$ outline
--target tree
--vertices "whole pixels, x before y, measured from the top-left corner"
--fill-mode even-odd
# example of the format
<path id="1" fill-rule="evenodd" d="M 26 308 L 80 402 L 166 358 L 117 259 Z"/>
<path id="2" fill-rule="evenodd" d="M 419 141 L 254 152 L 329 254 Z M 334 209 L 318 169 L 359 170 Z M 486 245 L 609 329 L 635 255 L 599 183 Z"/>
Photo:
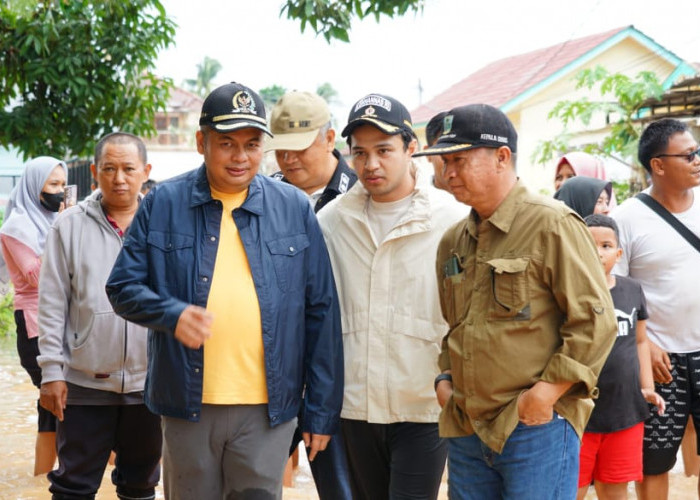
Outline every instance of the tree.
<path id="1" fill-rule="evenodd" d="M 218 60 L 205 56 L 204 60 L 199 64 L 197 64 L 197 75 L 196 79 L 191 79 L 185 80 L 185 85 L 192 91 L 202 97 L 204 97 L 211 92 L 213 80 L 222 68 L 222 66 Z"/>
<path id="2" fill-rule="evenodd" d="M 260 89 L 259 93 L 263 101 L 268 112 L 286 92 L 286 88 L 276 84 Z"/>
<path id="3" fill-rule="evenodd" d="M 330 105 L 336 102 L 338 97 L 338 91 L 328 82 L 319 85 L 316 90 L 316 93 L 320 96 Z"/>
<path id="4" fill-rule="evenodd" d="M 633 78 L 620 73 L 611 73 L 603 67 L 598 66 L 594 68 L 582 70 L 576 77 L 576 89 L 586 88 L 590 90 L 596 89 L 600 96 L 600 100 L 591 100 L 585 97 L 574 101 L 567 100 L 558 102 L 548 114 L 548 118 L 560 119 L 565 129 L 557 136 L 550 140 L 540 142 L 532 157 L 534 163 L 547 164 L 555 157 L 573 149 L 568 146 L 573 135 L 566 129 L 569 124 L 579 121 L 585 125 L 589 125 L 594 116 L 604 115 L 610 127 L 609 131 L 599 143 L 587 144 L 582 149 L 587 152 L 607 156 L 631 167 L 630 183 L 644 183 L 644 173 L 636 161 L 637 147 L 642 128 L 639 118 L 643 112 L 642 105 L 646 99 L 653 97 L 658 99 L 663 93 L 663 87 L 653 72 L 645 71 L 639 73 Z"/>
<path id="5" fill-rule="evenodd" d="M 152 72 L 158 51 L 170 45 L 174 40 L 175 25 L 167 16 L 159 0 L 107 0 L 96 2 L 85 0 L 46 0 L 42 2 L 18 0 L 0 5 L 0 145 L 15 145 L 25 157 L 47 154 L 62 157 L 88 155 L 99 137 L 117 129 L 141 135 L 155 134 L 154 119 L 156 111 L 165 107 L 171 82 L 156 77 Z"/>
<path id="6" fill-rule="evenodd" d="M 349 33 L 351 26 L 351 21 L 354 16 L 361 20 L 372 15 L 378 23 L 381 16 L 395 17 L 403 15 L 410 10 L 416 12 L 422 12 L 426 0 L 286 0 L 281 9 L 280 16 L 286 14 L 288 19 L 297 20 L 301 22 L 301 32 L 305 31 L 307 25 L 311 27 L 317 35 L 322 34 L 328 43 L 333 39 L 349 42 Z"/>

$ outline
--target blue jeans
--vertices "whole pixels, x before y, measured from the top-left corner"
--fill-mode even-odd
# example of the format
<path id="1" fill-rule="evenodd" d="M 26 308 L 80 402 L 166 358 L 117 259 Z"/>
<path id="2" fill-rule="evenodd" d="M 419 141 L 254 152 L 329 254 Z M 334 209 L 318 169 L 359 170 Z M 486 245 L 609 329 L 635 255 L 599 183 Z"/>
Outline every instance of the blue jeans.
<path id="1" fill-rule="evenodd" d="M 546 499 L 567 500 L 576 498 L 579 463 L 580 441 L 572 426 L 564 419 L 555 415 L 553 420 L 543 425 L 529 426 L 520 423 L 509 437 L 501 454 L 495 452 L 487 447 L 476 434 L 458 438 L 448 438 L 448 475 L 449 496 L 450 500 L 474 500 L 493 499 L 542 500 Z"/>

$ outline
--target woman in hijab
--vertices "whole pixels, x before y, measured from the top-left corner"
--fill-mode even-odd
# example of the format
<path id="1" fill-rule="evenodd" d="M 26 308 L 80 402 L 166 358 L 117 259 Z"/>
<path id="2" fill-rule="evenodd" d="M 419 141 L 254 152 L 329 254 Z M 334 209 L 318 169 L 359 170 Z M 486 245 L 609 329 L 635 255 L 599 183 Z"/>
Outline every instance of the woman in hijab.
<path id="1" fill-rule="evenodd" d="M 67 165 L 58 159 L 44 156 L 36 158 L 27 162 L 24 173 L 12 191 L 5 212 L 4 222 L 0 228 L 0 244 L 2 251 L 0 262 L 0 275 L 5 282 L 9 276 L 14 286 L 14 315 L 17 328 L 17 348 L 22 367 L 26 370 L 35 386 L 39 389 L 41 382 L 41 370 L 36 361 L 38 353 L 38 285 L 41 260 L 48 231 L 57 214 L 63 207 L 63 194 L 67 176 Z M 55 443 L 55 417 L 38 405 L 38 433 L 36 445 L 34 475 L 42 474 L 52 470 L 56 458 Z"/>
<path id="2" fill-rule="evenodd" d="M 607 181 L 607 177 L 603 161 L 597 157 L 587 153 L 579 151 L 574 151 L 568 153 L 560 158 L 556 168 L 554 182 L 555 191 L 559 190 L 564 182 L 576 176 L 583 177 L 588 177 Z M 616 200 L 611 190 L 609 207 L 611 209 L 617 206 Z"/>
<path id="3" fill-rule="evenodd" d="M 582 177 L 576 176 L 563 183 L 558 191 L 554 194 L 554 198 L 563 202 L 583 218 L 595 213 L 607 215 L 609 211 L 609 206 L 612 190 L 612 186 L 610 182 L 589 177 Z"/>

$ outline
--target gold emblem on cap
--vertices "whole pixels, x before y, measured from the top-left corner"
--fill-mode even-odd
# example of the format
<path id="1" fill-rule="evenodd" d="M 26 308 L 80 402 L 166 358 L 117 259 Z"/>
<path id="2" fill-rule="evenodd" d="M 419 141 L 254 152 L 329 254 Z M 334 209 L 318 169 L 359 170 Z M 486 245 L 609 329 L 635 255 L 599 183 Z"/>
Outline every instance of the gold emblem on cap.
<path id="1" fill-rule="evenodd" d="M 370 106 L 367 107 L 364 112 L 364 116 L 368 116 L 372 117 L 376 116 L 376 112 L 375 108 L 370 105 Z"/>
<path id="2" fill-rule="evenodd" d="M 233 105 L 232 113 L 246 113 L 257 114 L 255 102 L 251 95 L 245 90 L 241 90 L 234 95 L 232 101 L 232 107 Z"/>

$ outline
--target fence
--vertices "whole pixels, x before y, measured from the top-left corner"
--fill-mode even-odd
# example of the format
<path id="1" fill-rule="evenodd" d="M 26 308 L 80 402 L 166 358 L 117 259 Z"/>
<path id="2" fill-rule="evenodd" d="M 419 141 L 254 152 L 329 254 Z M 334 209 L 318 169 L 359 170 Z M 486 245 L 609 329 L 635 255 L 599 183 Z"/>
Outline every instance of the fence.
<path id="1" fill-rule="evenodd" d="M 82 200 L 92 192 L 93 177 L 90 171 L 91 160 L 72 160 L 67 162 L 68 170 L 68 184 L 76 184 L 78 188 L 78 200 Z"/>

